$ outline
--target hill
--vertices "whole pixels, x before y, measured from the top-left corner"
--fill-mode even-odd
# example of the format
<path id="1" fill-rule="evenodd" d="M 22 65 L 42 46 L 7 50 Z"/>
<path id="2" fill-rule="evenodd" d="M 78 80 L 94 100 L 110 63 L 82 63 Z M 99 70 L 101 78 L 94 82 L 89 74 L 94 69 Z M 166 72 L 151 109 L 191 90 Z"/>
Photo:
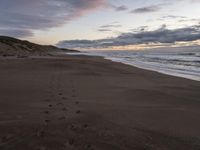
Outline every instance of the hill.
<path id="1" fill-rule="evenodd" d="M 29 42 L 29 41 L 24 40 L 20 40 L 15 38 L 4 36 L 0 36 L 0 56 L 21 56 L 21 57 L 25 56 L 34 55 L 39 55 L 41 56 L 46 55 L 50 55 L 63 52 L 77 52 L 79 51 L 66 49 L 56 47 L 51 45 L 41 45 Z"/>

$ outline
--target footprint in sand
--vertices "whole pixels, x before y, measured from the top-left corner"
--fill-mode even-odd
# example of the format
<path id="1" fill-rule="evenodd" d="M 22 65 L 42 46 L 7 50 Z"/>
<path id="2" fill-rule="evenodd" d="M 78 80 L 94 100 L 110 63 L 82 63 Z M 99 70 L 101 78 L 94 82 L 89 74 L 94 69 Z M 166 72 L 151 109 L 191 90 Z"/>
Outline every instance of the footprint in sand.
<path id="1" fill-rule="evenodd" d="M 12 139 L 13 137 L 14 139 L 14 135 L 13 134 L 10 134 L 6 135 L 1 138 L 1 142 L 4 143 Z"/>
<path id="2" fill-rule="evenodd" d="M 77 127 L 76 126 L 72 124 L 72 125 L 69 126 L 69 129 L 73 131 L 77 130 L 79 128 Z"/>
<path id="3" fill-rule="evenodd" d="M 59 106 L 60 105 L 65 105 L 62 103 L 58 103 L 55 105 Z"/>
<path id="4" fill-rule="evenodd" d="M 59 120 L 65 120 L 67 118 L 64 116 L 59 118 L 57 119 Z"/>
<path id="5" fill-rule="evenodd" d="M 67 108 L 63 107 L 65 108 L 62 108 L 63 111 L 67 111 Z"/>
<path id="6" fill-rule="evenodd" d="M 47 124 L 50 123 L 50 120 L 47 119 L 43 121 Z"/>
<path id="7" fill-rule="evenodd" d="M 45 133 L 44 131 L 37 131 L 36 136 L 39 137 L 44 137 Z"/>
<path id="8" fill-rule="evenodd" d="M 74 103 L 78 105 L 78 104 L 81 102 L 77 101 Z"/>
<path id="9" fill-rule="evenodd" d="M 94 150 L 94 147 L 93 149 L 91 144 L 88 144 L 86 147 L 87 150 Z"/>
<path id="10" fill-rule="evenodd" d="M 71 96 L 75 98 L 77 96 L 74 94 Z"/>
<path id="11" fill-rule="evenodd" d="M 51 104 L 48 105 L 50 108 L 54 106 Z"/>
<path id="12" fill-rule="evenodd" d="M 64 94 L 60 93 L 57 95 L 61 95 L 60 96 Z"/>
<path id="13" fill-rule="evenodd" d="M 76 114 L 80 114 L 81 112 L 82 111 L 78 110 L 77 109 Z"/>
<path id="14" fill-rule="evenodd" d="M 75 141 L 74 139 L 69 139 L 68 143 L 71 145 L 74 145 Z"/>
<path id="15" fill-rule="evenodd" d="M 86 124 L 85 124 L 81 127 L 86 128 L 89 126 Z"/>
<path id="16" fill-rule="evenodd" d="M 49 114 L 49 111 L 44 111 L 45 114 Z"/>
<path id="17" fill-rule="evenodd" d="M 44 101 L 48 102 L 52 101 L 50 99 L 45 99 Z"/>
<path id="18" fill-rule="evenodd" d="M 62 97 L 63 101 L 64 100 L 68 99 L 66 97 Z"/>
<path id="19" fill-rule="evenodd" d="M 42 146 L 38 148 L 36 149 L 38 150 L 47 150 L 47 148 L 43 146 Z"/>
<path id="20" fill-rule="evenodd" d="M 69 139 L 65 144 L 64 142 L 63 147 L 66 148 L 73 147 L 75 142 L 75 140 L 74 139 Z"/>

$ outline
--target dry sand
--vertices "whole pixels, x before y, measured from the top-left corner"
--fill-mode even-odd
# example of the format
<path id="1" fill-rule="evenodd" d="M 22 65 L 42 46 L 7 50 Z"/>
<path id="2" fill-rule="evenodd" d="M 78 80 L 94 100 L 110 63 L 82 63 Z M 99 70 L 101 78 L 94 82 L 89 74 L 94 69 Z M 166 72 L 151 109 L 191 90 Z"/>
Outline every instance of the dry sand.
<path id="1" fill-rule="evenodd" d="M 200 150 L 200 82 L 164 75 L 158 73 L 135 68 L 130 66 L 105 60 L 99 57 L 75 56 L 65 56 L 67 57 L 43 58 L 0 58 L 0 150 L 105 150 Z"/>

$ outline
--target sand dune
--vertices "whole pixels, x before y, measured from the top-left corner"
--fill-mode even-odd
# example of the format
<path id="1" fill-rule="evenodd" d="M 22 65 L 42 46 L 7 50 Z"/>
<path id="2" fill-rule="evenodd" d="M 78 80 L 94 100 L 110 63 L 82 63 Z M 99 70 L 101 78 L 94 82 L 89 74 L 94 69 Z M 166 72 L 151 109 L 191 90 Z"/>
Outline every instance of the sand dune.
<path id="1" fill-rule="evenodd" d="M 57 48 L 57 47 L 49 45 L 40 45 L 32 43 L 28 41 L 24 41 L 10 37 L 2 36 L 0 36 L 0 56 L 5 56 L 3 57 L 10 56 L 14 56 L 23 57 L 33 55 L 41 56 L 54 55 L 57 53 L 74 52 L 78 52 L 74 50 L 73 50 Z"/>

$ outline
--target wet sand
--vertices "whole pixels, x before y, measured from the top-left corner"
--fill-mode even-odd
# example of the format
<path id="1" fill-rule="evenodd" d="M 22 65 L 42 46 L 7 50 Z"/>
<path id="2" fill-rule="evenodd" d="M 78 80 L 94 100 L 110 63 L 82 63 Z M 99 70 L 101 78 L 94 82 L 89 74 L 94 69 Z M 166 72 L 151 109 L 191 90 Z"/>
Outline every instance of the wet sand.
<path id="1" fill-rule="evenodd" d="M 14 59 L 4 58 L 0 58 L 0 150 L 200 150 L 200 82 L 174 77 L 136 68 L 126 65 L 105 60 L 99 57 L 75 56 L 64 56 L 66 57 L 20 58 Z"/>

